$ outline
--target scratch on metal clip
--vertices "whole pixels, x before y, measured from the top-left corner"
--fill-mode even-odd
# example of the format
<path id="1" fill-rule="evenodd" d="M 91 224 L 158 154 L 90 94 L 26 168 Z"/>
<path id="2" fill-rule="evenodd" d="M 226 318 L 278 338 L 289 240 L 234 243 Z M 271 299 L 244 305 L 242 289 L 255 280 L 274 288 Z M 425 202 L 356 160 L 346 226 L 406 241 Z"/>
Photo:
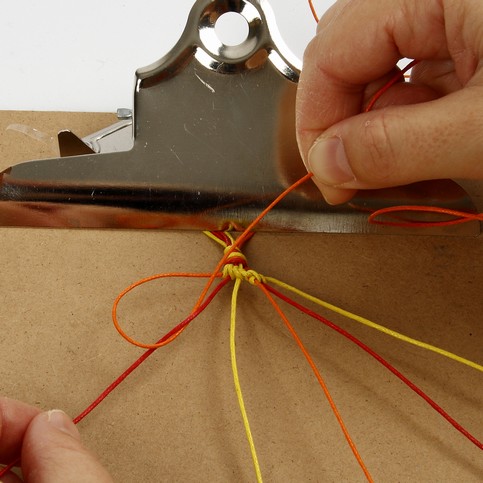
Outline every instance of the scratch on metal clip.
<path id="1" fill-rule="evenodd" d="M 215 93 L 215 89 L 208 83 L 201 78 L 196 72 L 195 75 L 200 82 L 208 89 L 214 94 Z"/>

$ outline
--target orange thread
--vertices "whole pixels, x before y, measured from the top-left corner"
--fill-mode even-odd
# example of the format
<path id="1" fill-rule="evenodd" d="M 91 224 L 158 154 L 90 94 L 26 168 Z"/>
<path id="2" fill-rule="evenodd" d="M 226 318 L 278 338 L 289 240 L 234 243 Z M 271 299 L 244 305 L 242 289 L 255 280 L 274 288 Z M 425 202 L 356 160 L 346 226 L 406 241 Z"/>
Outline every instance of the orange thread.
<path id="1" fill-rule="evenodd" d="M 410 228 L 425 228 L 450 226 L 473 221 L 483 221 L 483 213 L 473 213 L 433 206 L 417 205 L 400 205 L 398 206 L 388 207 L 377 210 L 371 213 L 368 218 L 368 223 L 380 225 Z M 377 218 L 383 215 L 394 215 L 406 211 L 426 213 L 442 214 L 454 217 L 450 220 L 436 221 L 432 222 L 428 221 L 412 221 L 402 220 L 396 221 L 378 220 Z M 413 60 L 399 72 L 373 96 L 365 110 L 366 113 L 372 110 L 377 101 L 388 89 L 401 80 L 405 73 L 420 62 L 416 60 Z"/>
<path id="2" fill-rule="evenodd" d="M 308 362 L 323 391 L 330 406 L 349 445 L 356 459 L 364 473 L 368 481 L 372 482 L 373 480 L 354 443 L 326 384 L 310 354 L 304 345 L 300 338 L 280 307 L 263 284 L 257 282 L 257 285 L 263 292 L 285 324 L 297 344 Z"/>
<path id="3" fill-rule="evenodd" d="M 137 346 L 153 350 L 169 343 L 179 336 L 186 326 L 181 328 L 164 341 L 156 344 L 142 344 L 128 336 L 121 328 L 117 320 L 117 306 L 121 299 L 130 291 L 142 284 L 158 278 L 171 277 L 210 277 L 190 315 L 194 314 L 203 303 L 215 279 L 222 276 L 220 270 L 234 251 L 239 249 L 246 240 L 253 235 L 252 230 L 280 201 L 302 184 L 312 177 L 313 173 L 308 173 L 282 193 L 259 214 L 249 225 L 236 241 L 227 247 L 223 256 L 211 274 L 184 274 L 178 273 L 157 275 L 143 279 L 133 284 L 122 292 L 115 301 L 112 312 L 114 324 L 119 333 L 127 340 Z M 279 306 L 261 282 L 254 282 L 263 292 L 285 324 L 308 362 L 322 389 L 353 453 L 368 480 L 372 482 L 372 478 L 359 453 L 349 433 L 325 382 L 315 364 L 310 354 L 296 332 Z M 374 218 L 383 214 L 404 210 L 408 211 L 428 211 L 449 214 L 460 219 L 450 221 L 453 224 L 465 222 L 471 219 L 483 219 L 483 215 L 476 215 L 433 207 L 392 207 L 373 212 L 368 219 L 370 223 L 382 223 Z M 374 106 L 378 99 L 393 85 L 400 80 L 403 75 L 419 62 L 414 60 L 403 69 L 375 94 L 364 111 L 369 112 Z M 309 5 L 315 20 L 320 22 L 312 0 L 309 0 Z M 450 222 L 438 222 L 448 224 Z"/>
<path id="4" fill-rule="evenodd" d="M 221 268 L 225 263 L 232 252 L 241 246 L 246 239 L 252 235 L 252 231 L 255 226 L 281 201 L 289 194 L 313 176 L 313 173 L 308 173 L 290 186 L 272 201 L 249 225 L 245 230 L 234 242 L 226 252 L 217 265 L 211 275 L 196 304 L 193 310 L 195 310 L 201 305 Z"/>
<path id="5" fill-rule="evenodd" d="M 318 23 L 320 19 L 319 18 L 317 14 L 316 10 L 313 4 L 313 0 L 307 0 L 309 1 L 309 5 L 313 16 L 316 22 Z"/>
<path id="6" fill-rule="evenodd" d="M 472 221 L 483 221 L 483 213 L 470 213 L 456 210 L 433 206 L 402 205 L 391 207 L 383 208 L 375 211 L 370 215 L 368 219 L 370 223 L 388 226 L 409 227 L 436 227 L 449 226 Z M 378 217 L 389 214 L 399 213 L 406 211 L 430 213 L 449 215 L 455 218 L 448 220 L 430 222 L 420 221 L 385 221 L 377 220 Z"/>
<path id="7" fill-rule="evenodd" d="M 269 285 L 266 285 L 266 289 L 279 298 L 296 308 L 302 312 L 319 321 L 354 343 L 380 363 L 406 385 L 423 399 L 438 413 L 457 430 L 470 441 L 481 450 L 483 450 L 483 443 L 481 442 L 453 418 L 429 396 L 381 356 L 372 349 L 357 338 L 348 332 L 322 316 L 295 301 L 295 300 L 279 292 Z"/>
<path id="8" fill-rule="evenodd" d="M 188 317 L 197 312 L 205 299 L 215 279 L 222 276 L 221 269 L 233 253 L 234 251 L 239 249 L 243 243 L 249 239 L 253 234 L 252 230 L 276 205 L 299 186 L 312 177 L 312 173 L 308 173 L 296 182 L 290 186 L 270 203 L 249 225 L 242 233 L 225 251 L 223 256 L 211 274 L 181 273 L 159 274 L 145 278 L 134 283 L 122 291 L 114 301 L 111 314 L 114 325 L 119 334 L 126 340 L 132 344 L 145 349 L 155 349 L 167 345 L 178 337 L 184 330 L 186 326 L 182 327 L 165 340 L 153 344 L 143 343 L 129 336 L 121 327 L 117 315 L 117 311 L 119 303 L 125 295 L 137 287 L 143 284 L 156 279 L 171 277 L 186 277 L 209 278 L 197 302 Z"/>
<path id="9" fill-rule="evenodd" d="M 115 300 L 112 309 L 112 318 L 116 329 L 123 338 L 132 344 L 153 351 L 172 342 L 183 332 L 187 325 L 183 325 L 179 329 L 175 328 L 158 342 L 154 344 L 148 344 L 142 343 L 127 335 L 120 326 L 117 315 L 117 309 L 120 301 L 130 292 L 141 285 L 157 279 L 172 277 L 192 277 L 203 278 L 210 277 L 210 281 L 222 276 L 220 269 L 227 262 L 236 264 L 240 268 L 244 268 L 246 273 L 253 272 L 249 270 L 244 256 L 239 249 L 242 244 L 253 235 L 252 230 L 269 211 L 280 201 L 302 183 L 310 179 L 311 174 L 307 174 L 279 196 L 263 211 L 255 219 L 235 241 L 229 233 L 217 232 L 211 232 L 210 237 L 221 241 L 221 245 L 225 247 L 223 257 L 211 274 L 205 273 L 200 274 L 194 273 L 177 273 L 159 274 L 144 278 L 132 284 L 121 292 Z M 310 354 L 307 350 L 293 327 L 290 323 L 281 309 L 260 280 L 264 277 L 253 277 L 251 282 L 262 290 L 284 322 L 294 339 L 306 358 L 321 386 L 348 443 L 358 462 L 369 481 L 373 481 L 351 437 L 328 389 Z M 203 297 L 188 317 L 199 311 L 205 300 L 205 295 Z M 210 287 L 208 285 L 204 288 L 207 294 Z M 225 282 L 230 279 L 227 275 Z"/>
<path id="10" fill-rule="evenodd" d="M 421 228 L 450 226 L 472 221 L 483 221 L 483 213 L 478 214 L 465 212 L 432 206 L 415 205 L 411 206 L 397 206 L 380 209 L 373 212 L 369 217 L 368 223 L 389 226 Z M 392 214 L 405 211 L 410 211 L 443 214 L 454 216 L 453 220 L 433 222 L 403 221 L 382 221 L 375 219 L 385 214 Z M 364 111 L 366 113 L 370 112 L 382 95 L 390 89 L 393 85 L 402 80 L 406 80 L 409 76 L 407 72 L 420 62 L 417 60 L 413 60 L 395 75 L 380 89 L 374 94 Z M 316 22 L 320 20 L 314 7 L 313 0 L 308 0 L 309 6 Z"/>
<path id="11" fill-rule="evenodd" d="M 240 247 L 249 237 L 253 235 L 252 230 L 280 201 L 302 184 L 312 177 L 314 173 L 310 172 L 289 187 L 272 202 L 254 219 L 240 236 L 228 249 L 212 273 L 176 273 L 160 274 L 144 278 L 134 283 L 122 291 L 114 301 L 112 309 L 112 318 L 116 329 L 123 338 L 132 344 L 149 350 L 131 366 L 136 368 L 155 350 L 173 341 L 183 332 L 187 325 L 183 326 L 161 342 L 154 344 L 144 344 L 127 335 L 120 325 L 117 316 L 117 309 L 120 301 L 131 291 L 141 285 L 157 279 L 173 277 L 204 278 L 210 277 L 189 317 L 199 311 L 215 278 L 222 276 L 220 270 L 232 253 Z M 368 481 L 373 481 L 351 437 L 328 389 L 310 354 L 296 332 L 279 306 L 262 283 L 256 281 L 255 283 L 263 292 L 285 324 L 304 355 L 323 390 L 333 412 L 337 419 L 347 441 L 352 450 Z M 474 220 L 483 220 L 483 214 L 472 214 L 459 211 L 436 207 L 414 206 L 397 206 L 377 210 L 369 216 L 369 222 L 379 224 L 387 224 L 394 225 L 399 222 L 381 222 L 374 219 L 383 214 L 405 211 L 423 211 L 448 214 L 457 217 L 455 220 L 429 223 L 417 223 L 418 226 L 449 224 L 461 223 Z M 88 414 L 121 382 L 135 369 L 129 368 L 110 386 L 84 411 L 74 420 L 75 425 Z M 419 62 L 414 60 L 394 77 L 373 96 L 364 112 L 369 112 L 380 97 L 393 85 L 400 80 L 401 76 L 411 68 Z M 9 470 L 19 463 L 19 458 L 0 470 L 0 477 L 6 475 Z M 314 19 L 319 22 L 312 0 L 308 0 Z M 413 226 L 413 222 L 408 222 Z M 402 223 L 407 227 L 407 223 Z"/>
<path id="12" fill-rule="evenodd" d="M 127 341 L 135 346 L 147 349 L 156 349 L 170 343 L 178 337 L 184 330 L 186 327 L 185 325 L 173 334 L 167 339 L 157 343 L 149 344 L 140 342 L 130 336 L 122 329 L 118 320 L 117 313 L 119 302 L 130 292 L 137 287 L 141 285 L 152 281 L 158 279 L 176 277 L 199 278 L 207 278 L 211 276 L 211 273 L 181 273 L 175 273 L 159 274 L 144 278 L 132 284 L 121 292 L 116 298 L 112 307 L 112 319 L 115 327 L 119 334 Z M 191 316 L 199 306 L 190 313 Z"/>

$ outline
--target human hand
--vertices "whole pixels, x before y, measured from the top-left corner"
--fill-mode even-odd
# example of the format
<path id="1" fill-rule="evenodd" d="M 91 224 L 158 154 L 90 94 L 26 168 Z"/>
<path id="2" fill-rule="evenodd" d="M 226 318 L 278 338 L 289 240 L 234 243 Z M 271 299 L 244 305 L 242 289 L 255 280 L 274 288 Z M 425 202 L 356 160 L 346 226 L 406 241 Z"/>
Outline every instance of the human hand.
<path id="1" fill-rule="evenodd" d="M 385 0 L 381 2 L 370 0 L 338 0 L 319 22 L 316 36 L 306 49 L 297 98 L 297 132 L 300 150 L 307 167 L 314 175 L 314 180 L 328 202 L 334 204 L 345 202 L 352 198 L 357 190 L 395 186 L 428 179 L 449 178 L 483 179 L 483 2 L 479 0 Z M 403 56 L 421 61 L 412 70 L 411 83 L 397 83 L 381 96 L 371 112 L 360 114 L 373 96 L 394 74 L 396 64 Z"/>
<path id="2" fill-rule="evenodd" d="M 105 483 L 113 481 L 107 472 L 96 459 L 94 455 L 81 444 L 78 430 L 71 420 L 61 411 L 56 410 L 47 412 L 42 412 L 38 409 L 18 401 L 6 398 L 0 398 L 0 463 L 6 464 L 20 456 L 23 476 L 25 482 L 34 483 L 78 482 L 89 483 Z M 10 473 L 2 478 L 2 483 L 12 483 L 21 481 L 16 475 Z"/>

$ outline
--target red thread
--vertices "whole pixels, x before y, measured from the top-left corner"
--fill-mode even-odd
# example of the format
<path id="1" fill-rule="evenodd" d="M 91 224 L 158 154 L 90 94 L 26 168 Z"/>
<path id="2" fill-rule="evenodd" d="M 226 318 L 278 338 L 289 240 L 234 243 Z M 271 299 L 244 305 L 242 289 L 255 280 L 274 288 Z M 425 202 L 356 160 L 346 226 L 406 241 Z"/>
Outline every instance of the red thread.
<path id="1" fill-rule="evenodd" d="M 118 377 L 85 409 L 77 416 L 73 420 L 74 424 L 77 424 L 85 418 L 89 414 L 115 389 L 151 355 L 156 351 L 156 347 L 146 351 Z M 182 330 L 199 315 L 203 312 L 223 287 L 228 283 L 230 279 L 223 279 L 213 290 L 202 304 L 184 320 L 161 338 L 158 343 L 171 339 L 173 335 L 178 333 Z M 17 458 L 6 466 L 0 469 L 0 478 L 4 477 L 11 469 L 19 464 L 21 458 Z"/>
<path id="2" fill-rule="evenodd" d="M 368 112 L 372 110 L 375 104 L 380 97 L 390 88 L 395 84 L 400 81 L 405 79 L 404 74 L 420 62 L 418 60 L 413 60 L 399 72 L 395 75 L 378 91 L 376 93 L 372 98 L 366 108 L 364 112 Z"/>
<path id="3" fill-rule="evenodd" d="M 211 302 L 220 290 L 229 282 L 229 278 L 223 279 L 207 297 L 207 294 L 219 272 L 231 253 L 241 247 L 244 242 L 253 236 L 253 229 L 269 211 L 287 195 L 314 175 L 309 173 L 282 193 L 264 210 L 255 219 L 230 247 L 215 268 L 190 315 L 153 345 L 143 345 L 151 347 L 114 381 L 83 411 L 72 420 L 76 425 L 89 414 L 118 386 L 154 352 L 160 347 L 174 340 Z M 369 218 L 370 223 L 404 226 L 438 226 L 461 223 L 473 220 L 483 220 L 483 214 L 473 214 L 436 207 L 412 206 L 400 206 L 381 209 L 371 214 Z M 265 288 L 282 300 L 334 330 L 350 340 L 369 354 L 390 371 L 424 400 L 456 429 L 479 448 L 483 450 L 483 444 L 472 435 L 456 421 L 423 391 L 378 354 L 369 347 L 352 335 L 323 317 L 300 304 L 268 285 L 264 284 Z M 382 214 L 393 213 L 402 211 L 423 211 L 448 214 L 457 217 L 455 220 L 440 222 L 421 223 L 417 222 L 381 222 L 374 219 Z M 374 106 L 378 99 L 410 69 L 419 62 L 414 60 L 403 69 L 375 94 L 364 111 L 369 112 Z M 129 287 L 116 299 L 115 306 L 124 295 L 134 288 L 153 279 L 169 276 L 208 276 L 204 274 L 166 274 L 159 276 L 150 277 L 137 282 Z M 10 470 L 20 462 L 19 458 L 0 470 L 0 478 L 5 476 Z M 312 0 L 308 0 L 314 19 L 319 22 Z M 219 239 L 226 241 L 227 236 L 220 232 L 214 232 Z M 123 336 L 123 332 L 116 326 Z"/>
<path id="4" fill-rule="evenodd" d="M 483 443 L 481 442 L 455 420 L 443 409 L 422 390 L 407 378 L 381 356 L 357 338 L 322 316 L 301 305 L 294 300 L 278 291 L 269 285 L 266 285 L 267 289 L 282 300 L 298 309 L 302 312 L 319 321 L 330 328 L 336 331 L 357 345 L 374 358 L 390 371 L 417 394 L 422 398 L 457 430 L 481 450 L 483 450 Z"/>
<path id="5" fill-rule="evenodd" d="M 443 208 L 438 207 L 413 205 L 414 206 L 397 206 L 380 209 L 373 212 L 368 219 L 369 223 L 373 224 L 411 228 L 425 228 L 449 226 L 476 220 L 483 221 L 483 213 L 476 214 Z M 394 222 L 390 221 L 382 221 L 375 219 L 385 214 L 392 214 L 405 211 L 410 211 L 443 214 L 449 215 L 455 218 L 451 220 L 433 222 L 401 221 Z M 386 84 L 375 93 L 364 110 L 365 113 L 370 112 L 383 94 L 385 93 L 396 83 L 406 79 L 406 73 L 419 63 L 418 59 L 412 61 L 391 78 Z M 317 14 L 312 0 L 308 0 L 309 6 L 314 17 L 318 24 L 319 18 Z"/>
<path id="6" fill-rule="evenodd" d="M 434 206 L 404 205 L 380 209 L 373 212 L 368 219 L 369 223 L 388 226 L 411 228 L 425 228 L 450 226 L 472 221 L 483 221 L 483 213 L 471 213 Z M 377 220 L 379 216 L 404 212 L 409 211 L 425 213 L 443 214 L 452 216 L 454 219 L 448 220 L 431 222 L 415 221 L 385 221 Z M 420 62 L 416 60 L 413 60 L 380 89 L 372 98 L 364 111 L 366 113 L 372 110 L 375 104 L 384 93 L 396 83 L 405 78 L 404 74 Z"/>
<path id="7" fill-rule="evenodd" d="M 232 252 L 241 247 L 243 243 L 253 236 L 253 228 L 260 223 L 260 222 L 277 204 L 289 194 L 313 176 L 313 173 L 308 173 L 294 183 L 272 201 L 249 225 L 245 230 L 235 241 L 225 253 L 215 268 L 211 276 L 201 294 L 195 306 L 195 308 L 199 306 L 204 299 L 218 273 L 225 263 Z"/>
<path id="8" fill-rule="evenodd" d="M 262 283 L 256 284 L 263 292 L 283 321 L 308 362 L 324 393 L 345 437 L 347 442 L 366 477 L 369 482 L 374 482 L 352 439 L 348 431 L 340 413 L 325 382 L 320 373 L 313 359 L 284 313 L 269 292 L 269 286 Z"/>
<path id="9" fill-rule="evenodd" d="M 140 357 L 127 369 L 110 385 L 100 394 L 98 398 L 73 420 L 76 425 L 79 422 L 101 403 L 116 387 L 149 357 L 157 348 L 152 348 L 148 350 Z M 185 319 L 161 338 L 158 342 L 160 343 L 168 340 L 172 340 L 173 335 L 178 333 L 188 325 L 203 312 L 222 288 L 228 283 L 229 279 L 223 279 L 213 290 L 202 305 Z"/>
<path id="10" fill-rule="evenodd" d="M 7 475 L 7 473 L 11 471 L 14 467 L 19 465 L 20 461 L 20 457 L 10 463 L 6 466 L 2 468 L 0 468 L 0 478 L 1 478 Z"/>

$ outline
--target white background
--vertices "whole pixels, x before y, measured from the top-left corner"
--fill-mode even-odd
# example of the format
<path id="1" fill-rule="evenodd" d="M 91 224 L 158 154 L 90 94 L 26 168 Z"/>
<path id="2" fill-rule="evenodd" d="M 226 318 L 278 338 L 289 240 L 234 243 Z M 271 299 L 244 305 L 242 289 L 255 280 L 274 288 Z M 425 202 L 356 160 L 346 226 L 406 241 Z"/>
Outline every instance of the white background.
<path id="1" fill-rule="evenodd" d="M 0 110 L 114 111 L 119 107 L 132 107 L 135 70 L 155 61 L 167 52 L 179 39 L 194 0 L 78 0 L 0 0 Z M 305 46 L 314 34 L 316 25 L 306 0 L 271 0 L 272 5 L 282 37 L 292 52 L 301 60 Z M 317 11 L 321 15 L 335 0 L 314 0 Z"/>

